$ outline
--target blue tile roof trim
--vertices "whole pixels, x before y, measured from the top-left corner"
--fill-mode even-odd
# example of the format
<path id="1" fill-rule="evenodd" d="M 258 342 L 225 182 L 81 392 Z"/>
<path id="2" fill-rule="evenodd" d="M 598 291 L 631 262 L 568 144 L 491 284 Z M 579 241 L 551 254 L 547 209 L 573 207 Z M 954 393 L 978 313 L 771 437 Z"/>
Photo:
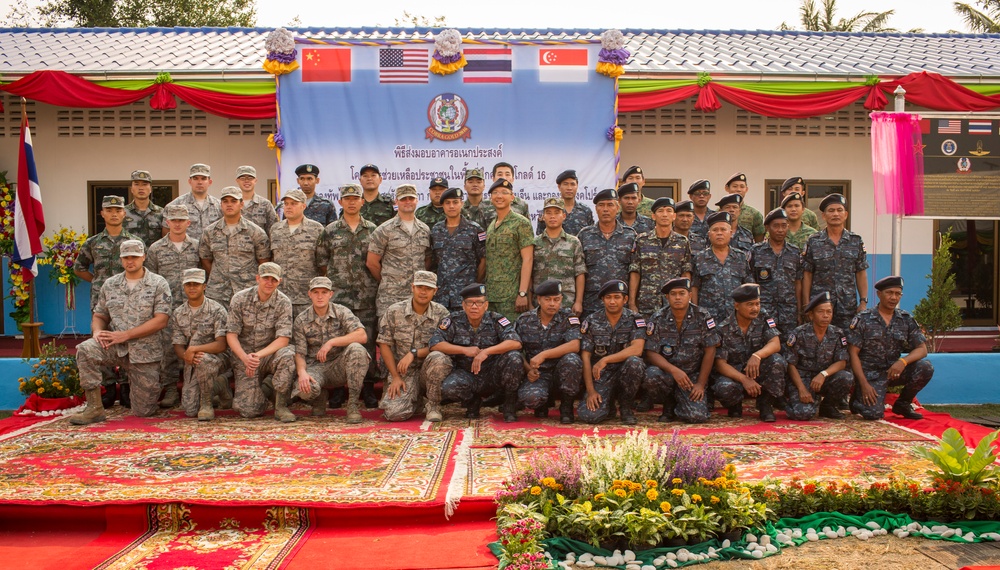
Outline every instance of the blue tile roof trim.
<path id="1" fill-rule="evenodd" d="M 925 70 L 958 79 L 1000 82 L 1000 34 L 932 34 L 815 32 L 793 31 L 655 30 L 623 29 L 632 56 L 626 67 L 627 77 L 689 76 L 702 72 L 718 75 L 763 78 L 791 77 L 823 79 L 860 78 L 867 75 L 904 75 Z M 22 29 L 0 28 L 0 73 L 16 76 L 43 69 L 56 69 L 84 75 L 146 75 L 161 72 L 238 76 L 263 76 L 264 40 L 272 28 L 233 28 L 152 28 Z M 432 38 L 437 28 L 328 28 L 306 27 L 289 29 L 297 36 L 345 39 L 371 39 Z M 500 39 L 597 39 L 604 30 L 587 29 L 484 29 L 460 29 L 468 37 Z"/>

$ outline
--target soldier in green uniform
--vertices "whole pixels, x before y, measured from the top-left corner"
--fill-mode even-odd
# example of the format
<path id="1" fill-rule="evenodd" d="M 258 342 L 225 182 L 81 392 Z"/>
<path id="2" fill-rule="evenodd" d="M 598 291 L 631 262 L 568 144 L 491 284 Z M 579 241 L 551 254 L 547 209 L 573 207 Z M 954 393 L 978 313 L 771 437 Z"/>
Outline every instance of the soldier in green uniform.
<path id="1" fill-rule="evenodd" d="M 636 183 L 639 189 L 639 195 L 640 201 L 637 210 L 638 214 L 645 216 L 652 216 L 652 211 L 653 199 L 644 196 L 642 192 L 645 182 L 644 173 L 641 167 L 633 165 L 626 169 L 621 178 L 621 184 Z"/>
<path id="2" fill-rule="evenodd" d="M 485 184 L 483 170 L 479 168 L 471 168 L 466 170 L 464 188 L 467 198 L 463 204 L 462 211 L 462 216 L 484 228 L 488 226 L 496 216 L 495 210 L 489 200 L 484 200 Z"/>
<path id="3" fill-rule="evenodd" d="M 789 227 L 786 240 L 801 250 L 805 249 L 806 242 L 811 235 L 817 232 L 815 228 L 804 222 L 804 213 L 812 211 L 806 209 L 802 195 L 797 192 L 791 192 L 785 196 L 781 203 L 781 208 L 785 210 L 788 217 L 788 223 Z"/>
<path id="4" fill-rule="evenodd" d="M 531 273 L 533 262 L 534 237 L 529 219 L 511 210 L 513 186 L 509 180 L 500 177 L 490 188 L 490 196 L 498 216 L 487 228 L 486 255 L 486 283 L 492 309 L 513 321 L 523 312 L 529 309 L 527 294 L 531 281 Z"/>
<path id="5" fill-rule="evenodd" d="M 331 201 L 315 193 L 320 180 L 318 167 L 311 164 L 303 164 L 295 169 L 299 186 L 306 198 L 303 215 L 325 226 L 337 219 L 336 209 Z"/>
<path id="6" fill-rule="evenodd" d="M 125 207 L 125 216 L 124 226 L 126 230 L 142 239 L 147 248 L 163 236 L 163 208 L 151 202 L 152 180 L 150 172 L 142 170 L 132 171 L 130 192 L 134 200 Z"/>
<path id="7" fill-rule="evenodd" d="M 429 195 L 430 203 L 420 207 L 416 210 L 416 218 L 425 223 L 429 228 L 433 228 L 437 223 L 445 219 L 445 214 L 441 203 L 443 194 L 448 188 L 448 181 L 441 177 L 437 177 L 431 180 L 429 188 Z"/>
<path id="8" fill-rule="evenodd" d="M 752 236 L 754 242 L 759 242 L 763 240 L 765 232 L 762 213 L 752 206 L 747 203 L 746 198 L 749 189 L 746 174 L 739 172 L 730 177 L 725 186 L 726 191 L 730 194 L 739 194 L 741 197 L 741 209 L 738 220 L 739 226 L 747 230 Z"/>
<path id="9" fill-rule="evenodd" d="M 566 216 L 564 199 L 552 197 L 545 200 L 541 221 L 546 229 L 534 239 L 532 282 L 535 288 L 547 280 L 552 279 L 558 280 L 561 285 L 560 294 L 562 301 L 562 308 L 570 308 L 575 316 L 579 316 L 583 309 L 583 299 L 587 269 L 580 240 L 563 229 L 563 222 Z"/>
<path id="10" fill-rule="evenodd" d="M 691 252 L 686 238 L 672 231 L 674 202 L 672 198 L 662 197 L 654 201 L 653 210 L 656 225 L 653 231 L 639 235 L 636 242 L 636 251 L 629 269 L 630 290 L 635 293 L 630 297 L 629 308 L 633 311 L 648 317 L 664 305 L 664 296 L 659 292 L 664 283 L 677 277 L 690 277 L 692 269 L 691 260 Z"/>
<path id="11" fill-rule="evenodd" d="M 361 167 L 359 174 L 359 179 L 363 192 L 363 200 L 360 213 L 363 218 L 378 226 L 394 217 L 396 212 L 396 203 L 389 194 L 383 194 L 379 192 L 382 179 L 378 166 L 369 163 Z"/>
<path id="12" fill-rule="evenodd" d="M 801 197 L 803 207 L 802 218 L 802 222 L 816 230 L 820 229 L 819 219 L 815 212 L 807 207 L 807 194 L 804 187 L 804 180 L 800 177 L 792 177 L 784 181 L 780 190 L 780 194 L 783 200 L 793 193 L 798 193 Z"/>

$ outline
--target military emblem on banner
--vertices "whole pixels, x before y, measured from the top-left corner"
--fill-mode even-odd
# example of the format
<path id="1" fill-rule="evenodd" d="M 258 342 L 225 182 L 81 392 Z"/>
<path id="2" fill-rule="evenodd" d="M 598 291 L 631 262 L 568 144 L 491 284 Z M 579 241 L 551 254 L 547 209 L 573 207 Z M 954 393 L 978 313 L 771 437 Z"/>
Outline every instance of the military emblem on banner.
<path id="1" fill-rule="evenodd" d="M 425 131 L 426 139 L 431 140 L 454 141 L 459 139 L 468 140 L 471 136 L 471 129 L 465 125 L 469 116 L 469 110 L 467 104 L 459 95 L 452 93 L 444 93 L 435 97 L 428 107 L 428 118 L 431 125 Z"/>

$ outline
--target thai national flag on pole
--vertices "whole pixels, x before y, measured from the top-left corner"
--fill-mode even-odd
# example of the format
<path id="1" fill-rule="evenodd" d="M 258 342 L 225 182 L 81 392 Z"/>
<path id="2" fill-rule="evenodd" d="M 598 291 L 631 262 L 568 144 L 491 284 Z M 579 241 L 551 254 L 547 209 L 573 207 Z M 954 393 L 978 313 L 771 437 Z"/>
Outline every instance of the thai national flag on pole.
<path id="1" fill-rule="evenodd" d="M 45 228 L 39 183 L 34 160 L 31 136 L 26 114 L 22 114 L 18 167 L 18 182 L 16 191 L 14 211 L 14 243 L 12 261 L 22 267 L 22 276 L 26 284 L 39 274 L 35 256 L 43 251 L 41 237 Z"/>

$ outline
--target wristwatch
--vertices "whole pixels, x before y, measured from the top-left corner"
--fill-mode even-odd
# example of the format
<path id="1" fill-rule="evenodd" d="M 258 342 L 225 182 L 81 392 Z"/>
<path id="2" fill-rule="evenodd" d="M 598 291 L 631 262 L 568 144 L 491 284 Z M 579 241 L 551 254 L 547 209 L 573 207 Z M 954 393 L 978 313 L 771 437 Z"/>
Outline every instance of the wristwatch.
<path id="1" fill-rule="evenodd" d="M 826 370 L 822 370 L 821 372 L 820 370 L 820 375 L 821 375 L 825 378 L 827 378 L 829 374 L 828 373 Z"/>
<path id="2" fill-rule="evenodd" d="M 527 294 L 526 291 L 519 291 L 518 294 L 518 296 L 522 298 L 526 297 Z"/>
<path id="3" fill-rule="evenodd" d="M 866 297 L 861 297 L 860 300 L 861 303 L 863 303 L 867 304 L 868 302 L 868 298 Z"/>
<path id="4" fill-rule="evenodd" d="M 411 355 L 415 358 L 417 358 L 418 353 L 418 349 L 414 349 L 416 348 L 410 350 Z"/>

